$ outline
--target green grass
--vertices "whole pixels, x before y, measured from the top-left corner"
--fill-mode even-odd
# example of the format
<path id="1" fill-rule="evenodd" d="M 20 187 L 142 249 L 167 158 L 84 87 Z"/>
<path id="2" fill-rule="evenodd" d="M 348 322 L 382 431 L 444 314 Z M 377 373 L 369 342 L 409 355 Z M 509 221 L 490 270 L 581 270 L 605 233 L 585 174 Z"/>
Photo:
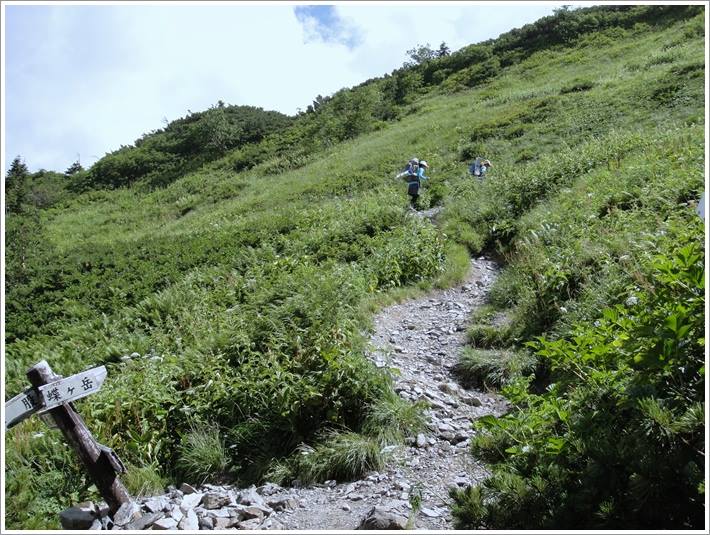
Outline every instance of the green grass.
<path id="1" fill-rule="evenodd" d="M 381 470 L 384 465 L 384 459 L 378 441 L 366 436 L 349 432 L 342 433 L 336 432 L 329 432 L 324 435 L 315 448 L 303 447 L 299 450 L 295 462 L 294 475 L 305 484 L 324 481 L 330 479 L 338 481 L 348 481 L 364 476 L 367 472 Z"/>
<path id="2" fill-rule="evenodd" d="M 536 360 L 529 352 L 505 350 L 484 350 L 467 348 L 461 356 L 455 370 L 463 382 L 472 387 L 485 390 L 499 390 L 523 376 L 530 376 L 534 371 Z"/>
<path id="3" fill-rule="evenodd" d="M 218 427 L 211 425 L 205 425 L 193 424 L 189 431 L 183 436 L 177 448 L 178 457 L 177 470 L 181 473 L 186 481 L 193 483 L 201 484 L 209 480 L 219 480 L 226 476 L 230 463 L 229 456 Z"/>

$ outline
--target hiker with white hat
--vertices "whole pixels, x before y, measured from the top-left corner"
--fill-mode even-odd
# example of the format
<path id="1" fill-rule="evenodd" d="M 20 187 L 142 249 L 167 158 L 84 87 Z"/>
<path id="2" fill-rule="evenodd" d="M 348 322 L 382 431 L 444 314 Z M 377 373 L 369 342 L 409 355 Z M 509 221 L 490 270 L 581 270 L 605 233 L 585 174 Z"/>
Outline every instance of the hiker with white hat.
<path id="1" fill-rule="evenodd" d="M 492 165 L 490 160 L 477 157 L 474 162 L 469 165 L 469 170 L 470 174 L 480 179 L 484 178 L 487 171 Z"/>
<path id="2" fill-rule="evenodd" d="M 413 166 L 407 179 L 408 183 L 408 194 L 410 197 L 410 201 L 413 208 L 418 208 L 419 190 L 422 180 L 426 180 L 430 177 L 425 176 L 424 172 L 428 167 L 428 163 L 424 160 L 420 160 L 417 166 Z"/>

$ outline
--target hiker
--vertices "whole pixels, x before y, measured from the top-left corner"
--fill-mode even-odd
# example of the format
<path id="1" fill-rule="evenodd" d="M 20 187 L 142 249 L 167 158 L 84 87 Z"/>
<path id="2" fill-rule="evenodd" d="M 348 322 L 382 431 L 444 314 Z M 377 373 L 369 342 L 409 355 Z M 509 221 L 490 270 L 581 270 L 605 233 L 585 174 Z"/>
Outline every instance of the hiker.
<path id="1" fill-rule="evenodd" d="M 426 180 L 430 177 L 425 176 L 424 171 L 428 166 L 427 162 L 424 160 L 419 161 L 417 166 L 413 166 L 407 178 L 408 186 L 408 194 L 410 197 L 412 207 L 416 209 L 418 206 L 419 190 L 422 180 Z"/>
<path id="2" fill-rule="evenodd" d="M 492 167 L 490 160 L 477 157 L 474 162 L 469 165 L 469 170 L 470 174 L 482 180 L 484 178 L 488 168 Z"/>

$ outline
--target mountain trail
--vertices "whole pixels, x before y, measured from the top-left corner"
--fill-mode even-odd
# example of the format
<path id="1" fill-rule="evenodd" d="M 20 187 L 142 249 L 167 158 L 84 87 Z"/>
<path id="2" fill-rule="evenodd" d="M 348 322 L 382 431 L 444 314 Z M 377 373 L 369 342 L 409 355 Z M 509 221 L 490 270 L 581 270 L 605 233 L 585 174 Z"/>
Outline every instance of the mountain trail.
<path id="1" fill-rule="evenodd" d="M 337 484 L 333 482 L 307 489 L 299 489 L 299 509 L 276 517 L 282 525 L 281 529 L 356 529 L 375 506 L 379 508 L 378 514 L 409 518 L 412 512 L 412 502 L 419 499 L 421 506 L 415 517 L 413 529 L 443 530 L 453 529 L 448 492 L 450 487 L 463 487 L 479 482 L 488 472 L 470 455 L 470 439 L 473 434 L 471 423 L 486 414 L 501 415 L 507 410 L 502 396 L 466 389 L 457 383 L 452 370 L 465 343 L 465 326 L 473 310 L 482 304 L 497 274 L 497 265 L 487 258 L 473 259 L 469 274 L 463 283 L 455 287 L 441 290 L 385 308 L 375 318 L 369 356 L 378 367 L 388 370 L 395 379 L 395 389 L 400 396 L 411 401 L 423 400 L 429 404 L 427 429 L 404 446 L 394 447 L 388 467 L 381 472 L 369 474 L 364 480 Z"/>
<path id="2" fill-rule="evenodd" d="M 448 489 L 476 484 L 488 474 L 469 452 L 473 421 L 487 414 L 502 415 L 507 409 L 502 396 L 464 388 L 457 383 L 453 371 L 465 343 L 465 328 L 472 311 L 483 303 L 498 271 L 497 265 L 488 258 L 472 259 L 470 273 L 460 285 L 386 307 L 375 316 L 368 358 L 394 378 L 395 390 L 404 400 L 427 402 L 427 428 L 403 445 L 387 446 L 388 461 L 384 470 L 368 473 L 362 480 L 345 482 L 327 481 L 322 484 L 285 488 L 272 484 L 242 489 L 231 486 L 202 485 L 198 489 L 184 483 L 179 490 L 171 486 L 165 495 L 140 499 L 110 519 L 94 505 L 83 512 L 73 508 L 64 512 L 63 527 L 70 529 L 83 519 L 95 529 L 257 529 L 302 530 L 407 529 L 445 530 L 454 529 Z"/>

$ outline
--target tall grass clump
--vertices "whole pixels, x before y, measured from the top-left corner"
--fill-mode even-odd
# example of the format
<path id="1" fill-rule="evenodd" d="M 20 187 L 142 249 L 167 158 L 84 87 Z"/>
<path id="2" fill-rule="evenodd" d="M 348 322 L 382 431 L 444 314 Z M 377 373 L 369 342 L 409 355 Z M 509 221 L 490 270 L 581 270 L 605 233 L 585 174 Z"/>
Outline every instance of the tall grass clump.
<path id="1" fill-rule="evenodd" d="M 177 449 L 178 458 L 177 463 L 177 470 L 184 475 L 185 480 L 200 483 L 204 483 L 208 478 L 219 480 L 227 476 L 230 460 L 222 437 L 219 428 L 213 424 L 197 424 L 193 423 L 189 431 L 182 437 Z"/>
<path id="2" fill-rule="evenodd" d="M 134 497 L 154 496 L 163 493 L 168 483 L 166 479 L 161 475 L 157 463 L 144 466 L 128 466 L 126 472 L 121 475 L 121 480 L 130 495 Z"/>
<path id="3" fill-rule="evenodd" d="M 293 458 L 291 472 L 297 479 L 306 484 L 328 480 L 344 481 L 356 479 L 364 475 L 368 472 L 380 470 L 383 466 L 384 459 L 378 441 L 370 437 L 361 434 L 349 432 L 327 431 L 320 439 L 315 447 L 303 445 Z"/>
<path id="4" fill-rule="evenodd" d="M 423 402 L 410 403 L 404 400 L 391 390 L 368 409 L 366 420 L 363 426 L 363 433 L 376 439 L 378 443 L 384 446 L 400 443 L 406 438 L 413 436 L 423 428 L 425 424 L 424 410 L 427 405 Z"/>
<path id="5" fill-rule="evenodd" d="M 522 377 L 532 375 L 537 360 L 527 352 L 521 351 L 499 350 L 486 350 L 466 348 L 455 367 L 455 371 L 464 383 L 473 387 L 481 389 L 493 389 L 498 390 Z"/>

